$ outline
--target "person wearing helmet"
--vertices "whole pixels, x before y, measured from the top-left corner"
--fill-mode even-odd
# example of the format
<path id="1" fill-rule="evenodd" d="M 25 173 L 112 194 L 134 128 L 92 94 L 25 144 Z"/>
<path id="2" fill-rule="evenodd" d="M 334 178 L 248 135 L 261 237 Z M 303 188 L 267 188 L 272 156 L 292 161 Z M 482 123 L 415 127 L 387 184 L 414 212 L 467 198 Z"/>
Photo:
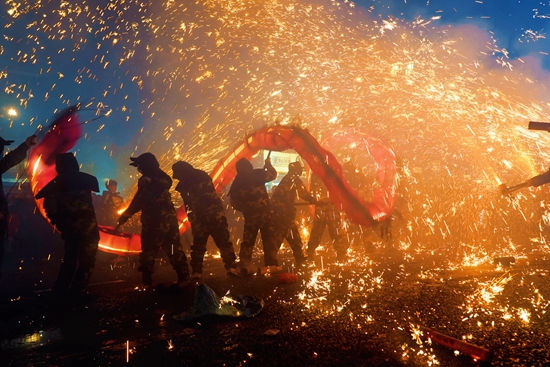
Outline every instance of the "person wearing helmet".
<path id="1" fill-rule="evenodd" d="M 254 169 L 251 163 L 247 159 L 243 158 L 236 163 L 237 174 L 233 182 L 229 191 L 230 202 L 234 209 L 243 213 L 244 221 L 243 237 L 239 254 L 239 265 L 242 276 L 251 273 L 252 254 L 258 232 L 260 232 L 262 240 L 264 252 L 264 263 L 267 271 L 272 272 L 278 272 L 283 269 L 278 266 L 278 262 L 276 257 L 277 251 L 274 241 L 274 229 L 272 219 L 273 211 L 271 205 L 269 196 L 266 189 L 265 183 L 275 180 L 277 176 L 277 172 L 271 163 L 270 157 L 265 160 L 264 168 L 260 169 Z"/>
<path id="2" fill-rule="evenodd" d="M 202 279 L 202 267 L 208 239 L 211 235 L 219 250 L 226 269 L 229 276 L 239 276 L 236 267 L 236 257 L 233 245 L 230 240 L 228 225 L 223 203 L 216 191 L 211 178 L 205 171 L 194 168 L 190 163 L 179 161 L 172 165 L 173 178 L 179 180 L 175 189 L 180 193 L 184 202 L 191 225 L 193 240 L 190 264 L 192 269 L 192 279 Z"/>
<path id="3" fill-rule="evenodd" d="M 15 149 L 6 154 L 0 161 L 0 278 L 4 253 L 4 244 L 7 233 L 9 215 L 7 199 L 4 193 L 2 180 L 1 179 L 1 175 L 25 159 L 28 150 L 37 143 L 37 138 L 35 134 L 26 138 L 26 140 Z M 6 140 L 0 137 L 0 153 L 3 153 L 5 147 L 10 145 L 15 141 L 11 140 Z"/>
<path id="4" fill-rule="evenodd" d="M 143 286 L 149 289 L 152 285 L 152 277 L 155 257 L 161 247 L 164 250 L 173 268 L 177 272 L 178 283 L 182 284 L 189 279 L 189 274 L 187 258 L 180 242 L 180 237 L 175 207 L 172 202 L 169 190 L 172 185 L 172 178 L 161 169 L 155 156 L 150 153 L 144 153 L 137 157 L 131 157 L 130 165 L 136 167 L 142 175 L 138 181 L 138 188 L 128 207 L 118 219 L 117 228 L 127 222 L 130 217 L 141 211 L 141 219 L 142 226 L 141 237 L 142 251 L 139 256 L 140 265 L 138 269 L 142 274 Z"/>
<path id="5" fill-rule="evenodd" d="M 309 193 L 300 177 L 303 172 L 303 168 L 300 162 L 291 162 L 288 167 L 288 173 L 283 178 L 272 194 L 271 200 L 274 211 L 275 235 L 275 241 L 277 250 L 279 250 L 284 239 L 288 242 L 293 252 L 297 266 L 300 268 L 307 259 L 303 250 L 303 245 L 295 218 L 296 216 L 295 199 L 300 198 L 313 205 L 317 204 L 317 200 Z"/>

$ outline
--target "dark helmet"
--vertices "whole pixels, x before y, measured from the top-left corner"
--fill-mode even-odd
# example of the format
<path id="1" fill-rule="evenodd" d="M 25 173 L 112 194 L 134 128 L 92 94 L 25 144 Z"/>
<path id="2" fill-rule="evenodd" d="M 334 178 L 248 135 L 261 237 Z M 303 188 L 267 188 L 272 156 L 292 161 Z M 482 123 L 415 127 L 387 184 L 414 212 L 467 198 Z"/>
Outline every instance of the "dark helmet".
<path id="1" fill-rule="evenodd" d="M 130 156 L 131 163 L 129 165 L 134 166 L 141 170 L 141 172 L 146 173 L 154 171 L 160 167 L 160 166 L 155 156 L 152 153 L 146 152 L 135 158 Z"/>
<path id="2" fill-rule="evenodd" d="M 247 158 L 242 158 L 236 163 L 236 167 L 237 173 L 244 173 L 253 171 L 253 167 L 249 160 L 245 159 Z"/>
<path id="3" fill-rule="evenodd" d="M 178 161 L 172 165 L 172 172 L 173 170 L 172 178 L 180 180 L 184 179 L 187 176 L 191 175 L 194 169 L 192 165 L 184 161 Z"/>
<path id="4" fill-rule="evenodd" d="M 56 155 L 56 170 L 58 174 L 73 173 L 79 172 L 79 166 L 76 158 L 73 153 L 68 152 L 66 153 L 61 153 Z"/>
<path id="5" fill-rule="evenodd" d="M 113 186 L 117 187 L 118 183 L 117 181 L 112 179 L 108 179 L 105 183 L 106 188 L 110 187 L 108 186 Z"/>
<path id="6" fill-rule="evenodd" d="M 288 172 L 292 174 L 301 175 L 303 172 L 303 167 L 300 162 L 291 162 L 288 167 Z"/>

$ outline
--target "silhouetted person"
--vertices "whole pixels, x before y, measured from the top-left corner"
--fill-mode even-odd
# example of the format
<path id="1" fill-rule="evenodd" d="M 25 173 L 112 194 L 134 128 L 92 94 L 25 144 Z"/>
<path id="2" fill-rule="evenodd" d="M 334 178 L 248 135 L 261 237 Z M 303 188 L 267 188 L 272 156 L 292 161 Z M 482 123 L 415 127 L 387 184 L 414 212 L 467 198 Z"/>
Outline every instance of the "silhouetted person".
<path id="1" fill-rule="evenodd" d="M 390 215 L 380 222 L 380 234 L 381 238 L 389 244 L 393 246 L 393 240 L 392 225 L 393 221 L 397 218 L 402 219 L 404 218 L 401 212 L 395 207 L 391 215 Z"/>
<path id="2" fill-rule="evenodd" d="M 274 191 L 271 197 L 271 202 L 274 210 L 275 236 L 275 242 L 278 251 L 284 239 L 290 244 L 296 261 L 297 266 L 301 266 L 307 259 L 304 253 L 302 241 L 295 218 L 296 216 L 295 199 L 300 198 L 311 204 L 316 204 L 317 200 L 309 193 L 300 177 L 303 172 L 303 168 L 300 162 L 291 162 L 288 167 L 288 172 L 277 186 Z"/>
<path id="3" fill-rule="evenodd" d="M 116 180 L 110 179 L 105 183 L 106 190 L 102 191 L 102 196 L 100 197 L 101 209 L 100 207 L 101 216 L 100 223 L 106 225 L 112 226 L 116 226 L 117 221 L 119 217 L 119 213 L 118 212 L 121 208 L 124 202 L 123 198 L 117 190 L 118 184 Z"/>
<path id="4" fill-rule="evenodd" d="M 243 275 L 248 274 L 252 259 L 253 250 L 258 232 L 260 232 L 263 244 L 264 252 L 264 264 L 273 272 L 282 270 L 278 266 L 278 262 L 276 256 L 277 252 L 277 248 L 274 242 L 274 228 L 272 220 L 273 212 L 268 194 L 264 183 L 272 181 L 277 177 L 277 172 L 271 164 L 269 157 L 265 161 L 264 169 L 254 169 L 251 163 L 247 159 L 243 158 L 236 163 L 237 174 L 229 192 L 230 202 L 234 209 L 243 213 L 244 221 L 243 238 L 239 254 L 239 266 Z"/>
<path id="5" fill-rule="evenodd" d="M 131 157 L 131 166 L 135 166 L 142 175 L 138 181 L 138 189 L 129 206 L 119 218 L 117 227 L 126 223 L 131 216 L 140 211 L 142 227 L 141 237 L 142 251 L 139 256 L 140 264 L 139 270 L 142 274 L 143 285 L 148 288 L 152 285 L 152 277 L 155 257 L 161 247 L 166 253 L 173 268 L 177 272 L 178 282 L 185 282 L 189 277 L 187 259 L 180 242 L 180 237 L 176 213 L 169 190 L 172 185 L 172 179 L 161 169 L 155 156 L 150 153 L 144 153 L 136 158 Z"/>
<path id="6" fill-rule="evenodd" d="M 71 153 L 64 153 L 56 155 L 56 170 L 58 175 L 36 194 L 35 199 L 44 199 L 44 208 L 51 223 L 59 231 L 64 242 L 65 252 L 58 276 L 52 291 L 59 296 L 80 297 L 84 289 L 88 284 L 95 264 L 99 238 L 99 233 L 94 209 L 92 201 L 92 192 L 99 192 L 99 186 L 96 177 L 79 171 L 79 167 L 76 157 Z"/>
<path id="7" fill-rule="evenodd" d="M 344 258 L 347 251 L 347 247 L 342 240 L 342 236 L 339 232 L 340 228 L 340 213 L 335 206 L 330 200 L 328 190 L 322 181 L 318 176 L 314 175 L 312 179 L 312 189 L 311 191 L 322 204 L 316 206 L 313 220 L 313 224 L 310 233 L 310 238 L 307 247 L 308 258 L 314 258 L 315 251 L 320 244 L 325 229 L 327 227 L 334 249 L 337 253 L 338 258 Z"/>
<path id="8" fill-rule="evenodd" d="M 191 225 L 193 240 L 190 264 L 192 269 L 192 278 L 198 279 L 202 277 L 202 268 L 208 237 L 211 236 L 219 250 L 228 275 L 237 277 L 236 264 L 236 256 L 230 237 L 227 220 L 223 204 L 215 189 L 211 177 L 204 171 L 196 169 L 186 162 L 180 161 L 172 165 L 173 178 L 179 180 L 175 190 L 181 193 Z"/>
<path id="9" fill-rule="evenodd" d="M 26 140 L 15 149 L 6 154 L 0 161 L 0 278 L 5 248 L 4 250 L 5 241 L 7 234 L 8 223 L 9 215 L 7 199 L 4 192 L 1 175 L 25 159 L 28 149 L 36 144 L 37 140 L 35 134 L 26 138 Z M 3 153 L 4 147 L 10 145 L 15 141 L 11 140 L 5 140 L 0 137 L 0 153 Z"/>

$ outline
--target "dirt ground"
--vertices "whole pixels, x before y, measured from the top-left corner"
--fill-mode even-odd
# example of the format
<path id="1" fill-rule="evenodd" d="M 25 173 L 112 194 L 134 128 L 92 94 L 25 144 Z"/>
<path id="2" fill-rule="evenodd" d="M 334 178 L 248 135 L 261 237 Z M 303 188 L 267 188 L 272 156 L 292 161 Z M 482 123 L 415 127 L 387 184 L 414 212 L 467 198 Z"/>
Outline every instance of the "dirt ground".
<path id="1" fill-rule="evenodd" d="M 162 366 L 458 366 L 482 365 L 505 366 L 550 366 L 549 308 L 550 290 L 549 282 L 550 258 L 544 254 L 531 254 L 503 267 L 489 260 L 476 266 L 454 266 L 442 255 L 412 255 L 402 251 L 378 249 L 367 251 L 351 249 L 347 261 L 338 262 L 330 250 L 322 248 L 306 269 L 295 269 L 291 252 L 285 247 L 278 257 L 285 272 L 297 275 L 297 282 L 287 283 L 277 274 L 257 275 L 234 279 L 227 276 L 220 258 L 211 256 L 206 259 L 202 283 L 219 295 L 248 295 L 263 299 L 264 307 L 256 317 L 230 317 L 206 316 L 186 322 L 175 320 L 173 316 L 192 310 L 198 282 L 191 282 L 182 288 L 142 290 L 135 258 L 124 258 L 100 252 L 88 292 L 98 297 L 92 302 L 67 302 L 54 299 L 49 290 L 56 276 L 60 260 L 59 250 L 47 259 L 30 260 L 19 264 L 8 261 L 0 285 L 0 348 L 3 366 L 103 366 L 107 365 Z M 175 281 L 175 273 L 160 252 L 154 275 L 155 285 Z M 260 266 L 261 253 L 254 258 Z M 491 356 L 491 361 L 475 360 Z M 431 335 L 422 327 L 434 330 Z"/>

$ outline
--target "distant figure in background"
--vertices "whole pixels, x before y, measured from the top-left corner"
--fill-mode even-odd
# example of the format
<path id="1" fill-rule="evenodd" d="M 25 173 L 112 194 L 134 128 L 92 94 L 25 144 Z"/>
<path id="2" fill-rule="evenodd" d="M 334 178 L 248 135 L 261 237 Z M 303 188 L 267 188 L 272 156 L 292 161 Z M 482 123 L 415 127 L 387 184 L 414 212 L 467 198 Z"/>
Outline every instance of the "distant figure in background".
<path id="1" fill-rule="evenodd" d="M 246 275 L 250 272 L 250 268 L 252 260 L 252 254 L 258 232 L 261 233 L 264 251 L 264 262 L 269 271 L 274 272 L 281 271 L 276 256 L 277 252 L 277 248 L 274 242 L 274 227 L 272 221 L 273 211 L 265 184 L 276 179 L 277 172 L 271 163 L 270 158 L 266 158 L 264 168 L 260 169 L 254 169 L 251 163 L 247 159 L 243 158 L 236 163 L 237 174 L 229 191 L 230 203 L 234 209 L 243 213 L 244 221 L 243 239 L 241 245 L 239 256 L 240 260 L 239 265 L 242 275 Z"/>
<path id="2" fill-rule="evenodd" d="M 271 201 L 274 212 L 273 220 L 275 224 L 275 243 L 278 251 L 282 245 L 283 239 L 287 241 L 291 247 L 296 261 L 296 264 L 299 268 L 307 259 L 303 249 L 303 245 L 295 218 L 296 216 L 295 199 L 300 198 L 311 204 L 317 204 L 317 200 L 309 193 L 300 177 L 303 172 L 303 168 L 300 162 L 291 162 L 288 167 L 288 173 L 282 179 L 275 189 L 271 197 Z"/>
<path id="3" fill-rule="evenodd" d="M 380 235 L 383 240 L 389 245 L 393 247 L 393 241 L 392 224 L 394 220 L 398 219 L 402 219 L 404 218 L 401 212 L 400 212 L 397 207 L 391 212 L 393 213 L 384 219 L 385 220 L 380 221 Z M 402 200 L 407 200 L 403 198 Z"/>
<path id="4" fill-rule="evenodd" d="M 124 200 L 120 194 L 120 192 L 117 192 L 118 182 L 112 179 L 106 180 L 105 186 L 107 190 L 104 190 L 100 199 L 100 208 L 96 208 L 96 211 L 100 211 L 101 215 L 99 220 L 100 224 L 111 226 L 115 227 L 119 216 L 118 212 L 122 207 Z"/>
<path id="5" fill-rule="evenodd" d="M 308 258 L 314 259 L 316 249 L 320 243 L 326 227 L 332 242 L 333 247 L 336 252 L 339 259 L 345 258 L 347 247 L 342 240 L 342 235 L 339 233 L 340 229 L 340 213 L 335 206 L 330 200 L 328 190 L 319 176 L 313 174 L 312 178 L 311 191 L 317 199 L 323 205 L 316 205 L 313 222 L 310 234 L 310 238 L 307 247 Z"/>
<path id="6" fill-rule="evenodd" d="M 44 207 L 46 214 L 50 221 L 59 231 L 64 242 L 65 250 L 64 256 L 56 282 L 52 290 L 57 296 L 75 298 L 85 296 L 82 292 L 88 284 L 95 264 L 99 238 L 99 232 L 92 200 L 92 192 L 99 192 L 99 186 L 96 177 L 79 171 L 79 167 L 76 157 L 71 153 L 64 153 L 56 155 L 56 170 L 58 175 L 36 194 L 35 199 L 44 199 Z"/>
<path id="7" fill-rule="evenodd" d="M 0 161 L 0 279 L 2 274 L 1 270 L 4 256 L 4 247 L 7 234 L 8 223 L 9 215 L 7 199 L 5 195 L 1 178 L 2 174 L 4 173 L 21 162 L 25 159 L 28 149 L 37 143 L 37 139 L 35 135 L 31 135 L 21 144 L 15 149 L 6 154 Z M 11 140 L 5 140 L 0 137 L 0 153 L 3 153 L 5 146 L 10 145 L 15 141 Z"/>
<path id="8" fill-rule="evenodd" d="M 180 242 L 180 237 L 176 211 L 172 202 L 169 190 L 172 185 L 172 179 L 161 169 L 155 156 L 150 153 L 144 153 L 136 158 L 131 157 L 131 166 L 135 166 L 142 175 L 138 181 L 138 189 L 129 206 L 120 217 L 117 224 L 117 228 L 127 222 L 130 217 L 141 210 L 142 229 L 141 236 L 142 251 L 139 256 L 140 264 L 139 270 L 142 274 L 143 286 L 149 289 L 152 285 L 152 277 L 155 261 L 155 257 L 161 247 L 166 253 L 173 268 L 176 272 L 179 284 L 189 280 L 189 273 L 187 259 Z"/>
<path id="9" fill-rule="evenodd" d="M 239 276 L 236 267 L 236 256 L 230 237 L 224 206 L 214 187 L 211 177 L 204 171 L 195 168 L 187 162 L 179 161 L 172 165 L 173 178 L 180 181 L 175 188 L 181 195 L 187 210 L 187 214 L 191 225 L 193 240 L 190 265 L 192 269 L 192 279 L 202 279 L 202 268 L 208 239 L 211 235 L 219 250 L 226 269 L 229 276 Z"/>

